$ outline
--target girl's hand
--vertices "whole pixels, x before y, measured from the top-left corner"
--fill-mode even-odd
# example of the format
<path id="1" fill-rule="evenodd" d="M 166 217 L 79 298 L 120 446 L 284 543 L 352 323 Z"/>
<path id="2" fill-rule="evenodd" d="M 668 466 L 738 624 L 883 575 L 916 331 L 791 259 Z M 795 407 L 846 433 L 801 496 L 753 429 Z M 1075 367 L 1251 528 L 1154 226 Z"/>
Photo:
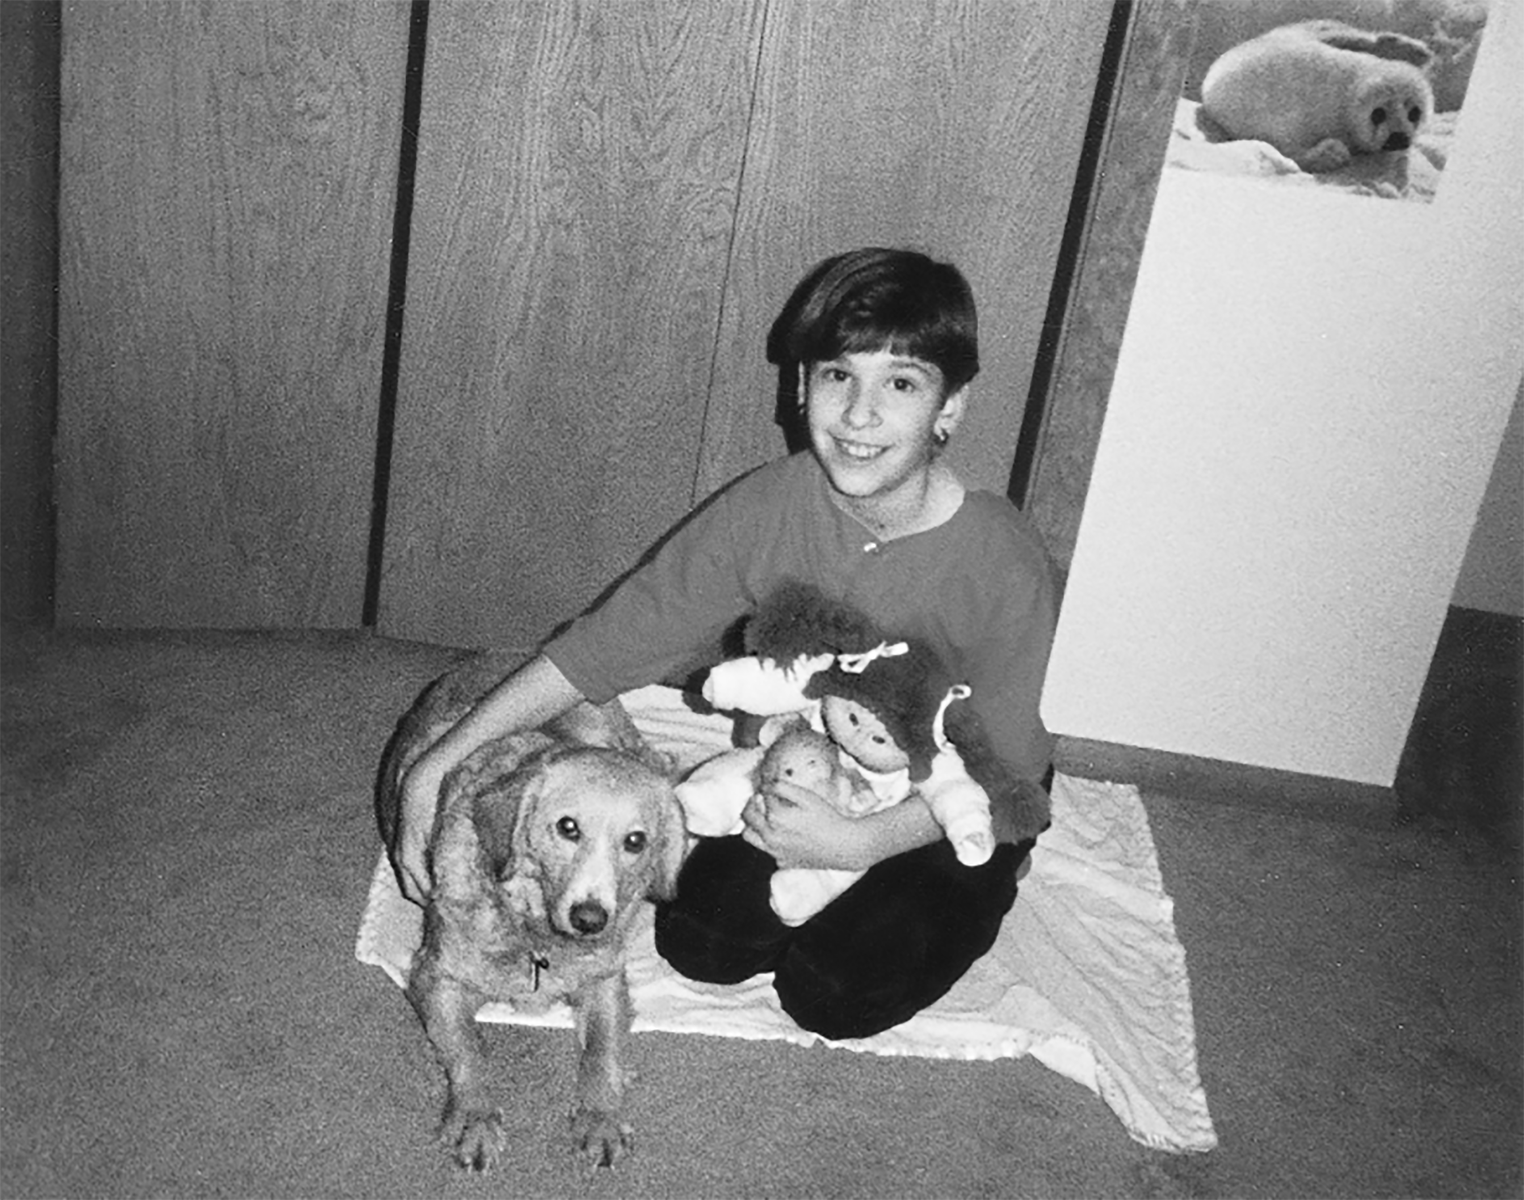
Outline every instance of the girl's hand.
<path id="1" fill-rule="evenodd" d="M 487 742 L 514 732 L 537 728 L 550 720 L 566 713 L 584 697 L 548 657 L 540 654 L 496 684 L 450 730 L 415 760 L 403 778 L 398 830 L 392 856 L 405 896 L 423 905 L 433 889 L 427 850 L 436 822 L 441 787 L 448 773 Z"/>
<path id="2" fill-rule="evenodd" d="M 404 893 L 411 900 L 420 905 L 425 904 L 432 889 L 432 881 L 427 860 L 428 843 L 435 823 L 441 781 L 435 772 L 427 770 L 421 763 L 415 763 L 403 778 L 397 842 L 393 857 Z"/>
<path id="3" fill-rule="evenodd" d="M 754 795 L 743 811 L 744 839 L 773 856 L 781 868 L 827 868 L 862 870 L 877 861 L 872 848 L 867 819 L 846 817 L 818 793 L 783 779 L 769 784 L 767 790 Z"/>

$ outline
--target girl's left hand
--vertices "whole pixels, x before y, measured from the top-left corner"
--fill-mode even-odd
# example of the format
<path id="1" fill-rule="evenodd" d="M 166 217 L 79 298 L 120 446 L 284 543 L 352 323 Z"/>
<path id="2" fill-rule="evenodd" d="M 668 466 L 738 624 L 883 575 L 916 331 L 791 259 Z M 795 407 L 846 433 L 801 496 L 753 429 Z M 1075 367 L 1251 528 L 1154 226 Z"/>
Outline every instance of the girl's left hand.
<path id="1" fill-rule="evenodd" d="M 845 816 L 818 793 L 781 779 L 768 785 L 768 791 L 755 794 L 743 810 L 744 840 L 773 856 L 780 868 L 825 868 L 860 870 L 872 864 L 863 835 L 868 832 L 863 819 Z"/>

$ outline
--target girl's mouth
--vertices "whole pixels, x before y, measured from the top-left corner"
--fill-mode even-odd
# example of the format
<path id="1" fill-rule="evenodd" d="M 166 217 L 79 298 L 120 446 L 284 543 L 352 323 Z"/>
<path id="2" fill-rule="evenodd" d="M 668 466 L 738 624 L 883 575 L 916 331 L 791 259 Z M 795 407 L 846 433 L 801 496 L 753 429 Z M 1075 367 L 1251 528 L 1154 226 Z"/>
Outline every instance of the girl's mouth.
<path id="1" fill-rule="evenodd" d="M 870 461 L 885 453 L 887 447 L 870 445 L 835 437 L 833 439 L 838 449 L 844 456 L 853 460 L 863 462 Z"/>

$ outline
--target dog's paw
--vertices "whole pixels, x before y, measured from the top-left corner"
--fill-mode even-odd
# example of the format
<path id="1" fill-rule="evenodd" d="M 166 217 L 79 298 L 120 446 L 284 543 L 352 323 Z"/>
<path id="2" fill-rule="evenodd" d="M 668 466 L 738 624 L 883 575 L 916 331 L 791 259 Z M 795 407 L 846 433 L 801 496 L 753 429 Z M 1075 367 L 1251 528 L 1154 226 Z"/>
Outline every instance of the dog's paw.
<path id="1" fill-rule="evenodd" d="M 489 1171 L 499 1160 L 505 1147 L 506 1139 L 501 1111 L 464 1109 L 448 1114 L 440 1132 L 440 1142 L 448 1149 L 459 1167 L 475 1172 Z"/>
<path id="2" fill-rule="evenodd" d="M 620 1121 L 615 1113 L 585 1108 L 573 1113 L 571 1119 L 572 1144 L 574 1150 L 580 1153 L 592 1168 L 611 1168 L 626 1154 L 633 1150 L 633 1132 L 630 1126 Z"/>

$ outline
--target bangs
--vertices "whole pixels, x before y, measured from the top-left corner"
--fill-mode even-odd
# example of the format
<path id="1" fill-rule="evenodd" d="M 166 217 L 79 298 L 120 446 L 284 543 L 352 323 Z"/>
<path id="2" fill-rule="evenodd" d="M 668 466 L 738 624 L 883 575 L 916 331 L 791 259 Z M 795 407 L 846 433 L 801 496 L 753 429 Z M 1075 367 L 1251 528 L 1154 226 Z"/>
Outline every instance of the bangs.
<path id="1" fill-rule="evenodd" d="M 846 354 L 887 352 L 936 366 L 950 392 L 971 380 L 978 372 L 977 319 L 971 290 L 957 269 L 914 252 L 867 249 L 825 261 L 801 284 L 769 334 L 769 361 L 800 363 L 832 361 Z"/>
<path id="2" fill-rule="evenodd" d="M 892 320 L 892 315 L 859 310 L 847 313 L 832 327 L 828 325 L 814 330 L 814 352 L 806 360 L 825 361 L 847 354 L 886 352 L 896 356 L 934 363 L 938 361 L 938 349 L 947 342 L 947 331 L 934 328 L 928 329 L 920 322 Z"/>

